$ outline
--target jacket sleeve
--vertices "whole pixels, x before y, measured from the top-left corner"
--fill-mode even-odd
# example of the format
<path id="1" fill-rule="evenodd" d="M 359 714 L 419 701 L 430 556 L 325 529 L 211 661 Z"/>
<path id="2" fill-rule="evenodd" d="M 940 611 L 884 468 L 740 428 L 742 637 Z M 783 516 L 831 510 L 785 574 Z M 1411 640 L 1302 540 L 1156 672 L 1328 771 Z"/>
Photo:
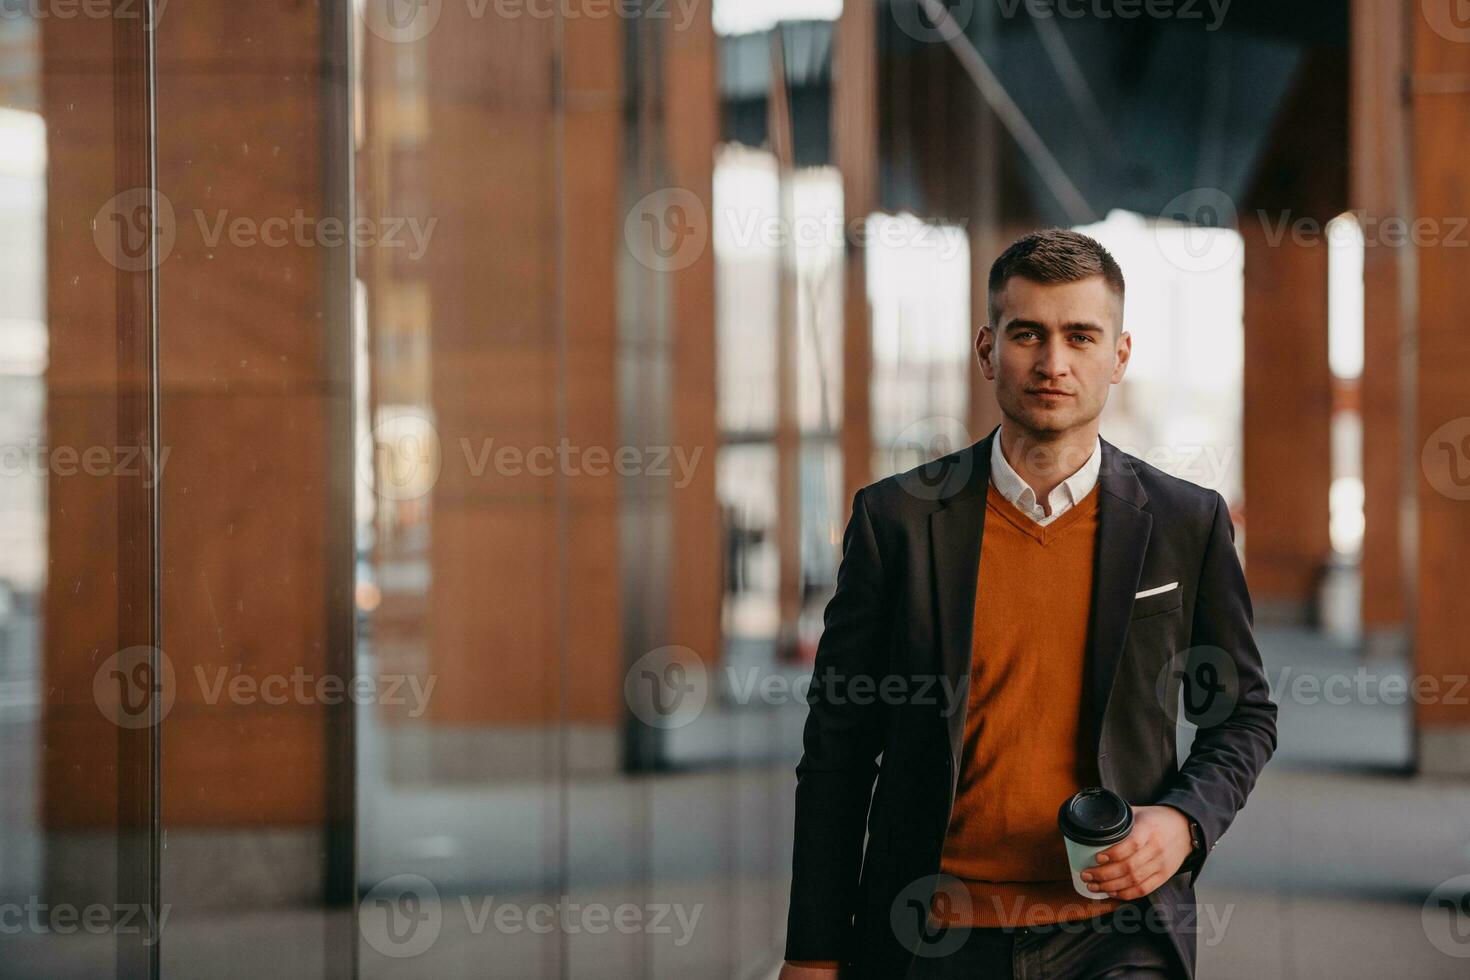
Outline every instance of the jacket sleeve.
<path id="1" fill-rule="evenodd" d="M 1186 717 L 1199 726 L 1190 753 L 1157 803 L 1175 807 L 1198 822 L 1204 836 L 1202 856 L 1186 864 L 1193 885 L 1206 858 L 1244 804 L 1259 774 L 1276 749 L 1276 705 L 1270 698 L 1264 669 L 1253 635 L 1253 612 L 1245 580 L 1234 546 L 1234 530 L 1225 501 L 1217 492 L 1214 516 L 1201 567 L 1185 671 L 1190 678 L 1207 677 L 1206 664 L 1219 673 L 1226 657 L 1234 672 L 1226 668 L 1223 696 L 1232 698 L 1229 714 L 1211 724 L 1203 724 L 1223 713 L 1208 702 L 1197 712 L 1186 699 Z"/>
<path id="2" fill-rule="evenodd" d="M 826 607 L 808 697 L 809 710 L 803 733 L 803 754 L 796 769 L 793 873 L 785 954 L 787 960 L 828 961 L 844 959 L 853 952 L 846 947 L 855 913 L 867 815 L 886 726 L 885 709 L 876 694 L 888 660 L 889 593 L 884 584 L 885 572 L 864 490 L 857 491 L 846 529 L 835 592 Z"/>

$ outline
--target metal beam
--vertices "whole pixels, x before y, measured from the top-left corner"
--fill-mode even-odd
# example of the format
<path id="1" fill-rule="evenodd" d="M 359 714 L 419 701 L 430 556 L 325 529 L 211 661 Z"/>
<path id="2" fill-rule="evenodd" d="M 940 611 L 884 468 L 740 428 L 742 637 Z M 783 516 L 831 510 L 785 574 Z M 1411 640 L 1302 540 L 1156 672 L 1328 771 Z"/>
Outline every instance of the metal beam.
<path id="1" fill-rule="evenodd" d="M 1076 186 L 977 49 L 939 0 L 917 0 L 977 88 L 1045 183 L 1073 224 L 1083 224 L 1098 221 L 1098 216 L 1086 198 Z"/>

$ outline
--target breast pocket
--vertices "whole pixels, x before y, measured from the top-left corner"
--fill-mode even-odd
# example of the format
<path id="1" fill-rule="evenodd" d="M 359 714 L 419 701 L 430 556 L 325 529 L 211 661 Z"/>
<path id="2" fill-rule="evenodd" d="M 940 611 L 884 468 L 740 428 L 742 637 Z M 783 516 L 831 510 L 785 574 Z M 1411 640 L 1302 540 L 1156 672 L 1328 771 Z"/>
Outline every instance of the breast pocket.
<path id="1" fill-rule="evenodd" d="M 1176 582 L 1144 590 L 1145 594 L 1134 599 L 1131 622 L 1177 610 L 1183 606 L 1183 589 L 1180 583 Z"/>

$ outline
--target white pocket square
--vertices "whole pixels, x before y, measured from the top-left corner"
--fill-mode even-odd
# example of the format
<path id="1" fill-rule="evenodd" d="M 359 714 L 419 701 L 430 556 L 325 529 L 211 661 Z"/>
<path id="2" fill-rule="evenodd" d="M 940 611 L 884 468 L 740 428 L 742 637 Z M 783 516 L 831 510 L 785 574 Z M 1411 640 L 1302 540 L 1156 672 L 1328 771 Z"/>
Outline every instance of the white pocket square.
<path id="1" fill-rule="evenodd" d="M 1134 599 L 1140 599 L 1163 593 L 1169 591 L 1178 587 L 1179 583 L 1177 581 L 1168 584 L 1137 592 Z"/>

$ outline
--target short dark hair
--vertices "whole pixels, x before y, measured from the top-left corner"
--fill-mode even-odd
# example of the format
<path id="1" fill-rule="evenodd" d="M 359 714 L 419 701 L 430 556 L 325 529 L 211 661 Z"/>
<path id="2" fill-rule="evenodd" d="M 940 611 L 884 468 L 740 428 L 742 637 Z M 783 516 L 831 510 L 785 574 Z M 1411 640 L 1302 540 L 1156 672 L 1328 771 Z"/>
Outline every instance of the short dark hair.
<path id="1" fill-rule="evenodd" d="M 1121 268 L 1106 248 L 1090 236 L 1064 228 L 1052 228 L 1027 234 L 1013 243 L 996 259 L 990 270 L 988 286 L 988 311 L 992 330 L 999 327 L 998 297 L 1010 279 L 1018 276 L 1041 284 L 1070 283 L 1100 275 L 1116 296 L 1121 309 L 1125 288 Z"/>

